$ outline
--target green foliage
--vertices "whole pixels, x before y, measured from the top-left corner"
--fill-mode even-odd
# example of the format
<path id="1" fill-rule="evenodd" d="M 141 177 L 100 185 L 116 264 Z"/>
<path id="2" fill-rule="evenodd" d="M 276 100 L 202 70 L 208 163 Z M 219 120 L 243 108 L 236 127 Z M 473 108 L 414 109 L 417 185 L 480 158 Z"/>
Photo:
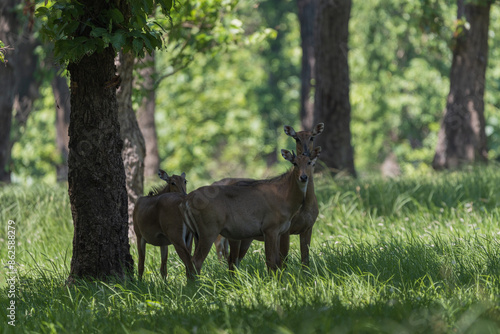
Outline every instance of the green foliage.
<path id="1" fill-rule="evenodd" d="M 350 57 L 353 121 L 352 125 L 357 167 L 363 170 L 377 162 L 381 162 L 390 152 L 394 152 L 400 160 L 411 163 L 416 161 L 425 165 L 430 165 L 435 147 L 441 112 L 444 108 L 449 85 L 447 77 L 450 64 L 451 53 L 447 45 L 451 30 L 450 26 L 453 19 L 453 9 L 440 2 L 429 1 L 421 2 L 394 0 L 390 2 L 374 0 L 353 6 L 351 22 L 350 43 L 352 50 Z M 371 145 L 362 145 L 367 141 Z"/>
<path id="2" fill-rule="evenodd" d="M 301 55 L 299 27 L 295 13 L 296 2 L 284 0 L 275 8 L 272 1 L 244 2 L 214 0 L 181 2 L 172 11 L 172 21 L 161 15 L 153 19 L 167 31 L 158 30 L 167 42 L 165 52 L 156 53 L 158 78 L 156 118 L 160 144 L 160 157 L 165 168 L 178 172 L 185 171 L 194 181 L 209 177 L 234 176 L 262 177 L 275 174 L 287 168 L 286 162 L 282 162 L 276 149 L 294 147 L 281 130 L 284 123 L 299 128 L 300 60 Z M 441 119 L 449 89 L 449 71 L 452 57 L 450 48 L 457 19 L 455 2 L 391 0 L 371 0 L 353 3 L 350 24 L 349 56 L 351 81 L 352 129 L 356 168 L 363 174 L 374 172 L 391 152 L 395 154 L 403 172 L 409 174 L 429 171 L 434 153 Z M 500 159 L 500 65 L 500 33 L 500 7 L 493 5 L 491 9 L 489 39 L 490 45 L 486 78 L 485 103 L 486 130 L 490 159 Z M 24 175 L 41 173 L 22 168 L 37 164 L 36 155 L 23 155 L 24 162 L 20 165 L 21 154 L 15 154 L 14 163 L 16 172 Z M 32 124 L 34 136 L 47 138 L 44 125 L 35 120 Z M 101 26 L 95 33 L 101 41 L 109 31 Z M 39 113 L 53 113 L 53 107 L 43 104 Z M 137 107 L 143 92 L 136 91 L 134 102 Z M 277 157 L 277 167 L 269 170 L 267 165 Z M 44 175 L 55 174 L 51 169 L 43 169 Z"/>
<path id="3" fill-rule="evenodd" d="M 5 47 L 4 43 L 0 40 L 0 62 L 5 63 L 4 48 Z"/>
<path id="4" fill-rule="evenodd" d="M 56 149 L 55 108 L 55 104 L 51 86 L 47 83 L 42 85 L 40 91 L 42 98 L 36 100 L 34 104 L 34 110 L 28 119 L 26 126 L 18 126 L 16 131 L 19 131 L 19 140 L 15 142 L 12 148 L 12 180 L 17 183 L 24 184 L 29 184 L 45 182 L 50 184 L 56 182 L 55 166 L 61 161 Z"/>
<path id="5" fill-rule="evenodd" d="M 404 172 L 429 169 L 434 155 L 439 126 L 449 90 L 449 72 L 452 56 L 450 48 L 453 41 L 453 36 L 457 23 L 455 2 L 394 0 L 388 1 L 371 0 L 360 3 L 354 1 L 350 23 L 350 51 L 349 55 L 351 76 L 352 128 L 356 167 L 362 171 L 374 169 L 393 151 L 396 155 Z M 485 97 L 485 109 L 487 132 L 491 158 L 498 157 L 498 117 L 500 110 L 496 92 L 499 88 L 498 51 L 499 35 L 494 33 L 500 29 L 498 17 L 500 8 L 492 5 L 490 24 L 490 55 L 488 60 L 487 81 Z"/>
<path id="6" fill-rule="evenodd" d="M 162 47 L 163 43 L 162 36 L 158 28 L 163 28 L 156 22 L 147 18 L 154 13 L 158 5 L 163 14 L 169 17 L 173 4 L 172 0 L 113 1 L 99 2 L 92 2 L 88 3 L 67 0 L 63 1 L 52 1 L 38 6 L 36 10 L 36 17 L 45 21 L 41 31 L 42 35 L 54 43 L 54 57 L 61 61 L 78 61 L 83 55 L 100 52 L 110 45 L 116 50 L 122 49 L 126 52 L 131 51 L 140 57 L 144 57 L 144 50 L 151 52 Z"/>
<path id="7" fill-rule="evenodd" d="M 358 332 L 416 332 L 443 333 L 458 332 L 497 333 L 500 328 L 498 297 L 500 293 L 500 229 L 497 222 L 500 217 L 500 174 L 496 165 L 488 168 L 472 168 L 461 172 L 445 173 L 387 181 L 380 179 L 331 179 L 320 175 L 315 180 L 321 214 L 312 235 L 312 263 L 309 269 L 301 269 L 298 237 L 292 236 L 291 255 L 287 268 L 274 276 L 266 273 L 263 244 L 255 241 L 234 277 L 229 274 L 225 263 L 219 263 L 214 252 L 209 255 L 197 284 L 186 285 L 184 266 L 171 247 L 168 265 L 169 277 L 164 282 L 159 275 L 160 253 L 158 247 L 147 246 L 145 281 L 132 280 L 112 283 L 78 281 L 70 286 L 64 285 L 69 273 L 72 236 L 71 214 L 66 186 L 8 186 L 0 189 L 0 221 L 14 220 L 16 224 L 16 260 L 19 273 L 16 301 L 16 330 L 24 332 L 158 332 L 287 332 L 299 333 Z M 4 308 L 9 301 L 6 293 L 0 293 L 0 307 Z M 0 254 L 6 254 L 6 242 L 1 242 Z M 6 240 L 6 229 L 1 229 L 0 240 Z M 137 259 L 136 246 L 132 245 L 133 258 Z M 6 266 L 2 257 L 0 265 Z M 6 289 L 4 280 L 0 287 Z"/>
<path id="8" fill-rule="evenodd" d="M 235 8 L 235 12 L 225 14 L 222 21 L 228 24 L 225 34 L 217 33 L 220 29 L 212 29 L 213 39 L 220 40 L 222 35 L 226 42 L 211 52 L 193 54 L 198 44 L 186 46 L 186 55 L 192 55 L 190 66 L 173 76 L 165 75 L 158 88 L 156 116 L 160 156 L 166 168 L 175 171 L 187 171 L 191 181 L 209 177 L 213 179 L 228 176 L 245 176 L 259 177 L 271 175 L 287 168 L 288 164 L 279 157 L 276 148 L 292 147 L 293 142 L 289 141 L 282 131 L 283 124 L 297 125 L 299 85 L 297 76 L 289 77 L 292 70 L 275 81 L 276 87 L 268 88 L 273 85 L 268 81 L 270 55 L 260 57 L 260 53 L 269 53 L 277 33 L 261 20 L 250 4 L 242 3 Z M 287 14 L 283 20 L 292 27 L 294 34 L 284 34 L 282 38 L 289 42 L 279 42 L 292 46 L 281 50 L 280 58 L 284 64 L 276 66 L 276 60 L 272 60 L 278 74 L 278 68 L 296 68 L 300 62 L 300 49 L 297 23 L 294 16 Z M 167 48 L 167 53 L 156 53 L 159 73 L 174 71 L 172 59 L 177 47 L 175 43 L 173 49 Z M 265 163 L 269 156 L 279 159 L 277 170 L 268 170 Z M 189 30 L 186 35 L 196 38 L 196 34 Z M 272 95 L 281 95 L 281 104 Z M 189 25 L 197 31 L 197 25 Z"/>

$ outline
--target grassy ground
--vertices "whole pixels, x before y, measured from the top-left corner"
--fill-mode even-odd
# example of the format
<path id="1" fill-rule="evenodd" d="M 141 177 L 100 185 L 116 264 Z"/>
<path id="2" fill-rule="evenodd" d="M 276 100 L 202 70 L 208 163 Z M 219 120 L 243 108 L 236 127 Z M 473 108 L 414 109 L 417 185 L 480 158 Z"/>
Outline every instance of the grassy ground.
<path id="1" fill-rule="evenodd" d="M 67 190 L 61 186 L 8 186 L 0 189 L 0 262 L 2 270 L 0 305 L 2 310 L 1 332 L 134 333 L 164 332 L 169 333 L 477 333 L 500 333 L 500 172 L 497 165 L 487 168 L 386 181 L 379 179 L 335 180 L 319 177 L 315 179 L 321 212 L 313 235 L 312 264 L 307 270 L 300 267 L 297 237 L 292 237 L 291 256 L 287 269 L 274 276 L 266 273 L 262 243 L 255 242 L 234 278 L 227 273 L 227 265 L 219 263 L 214 253 L 210 254 L 198 283 L 187 286 L 182 264 L 171 247 L 168 280 L 159 277 L 159 249 L 149 246 L 146 261 L 145 280 L 109 283 L 83 281 L 70 287 L 65 285 L 71 260 L 72 223 Z M 15 286 L 15 298 L 8 298 L 9 288 L 4 278 L 8 276 L 7 228 L 9 219 L 16 222 L 16 266 L 19 276 Z M 7 326 L 7 308 L 12 299 L 16 304 L 16 327 Z M 132 247 L 133 257 L 137 259 L 137 251 Z"/>

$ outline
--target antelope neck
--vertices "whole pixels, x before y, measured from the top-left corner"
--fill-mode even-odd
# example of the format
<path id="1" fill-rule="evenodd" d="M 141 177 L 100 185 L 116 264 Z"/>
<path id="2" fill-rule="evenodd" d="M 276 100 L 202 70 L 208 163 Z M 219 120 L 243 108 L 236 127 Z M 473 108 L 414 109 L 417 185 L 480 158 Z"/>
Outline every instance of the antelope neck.
<path id="1" fill-rule="evenodd" d="M 294 174 L 295 167 L 294 167 L 287 173 L 286 177 L 283 178 L 284 182 L 289 188 L 288 187 L 288 192 L 285 196 L 289 197 L 294 196 L 292 197 L 297 197 L 297 200 L 302 204 L 303 204 L 305 200 L 308 187 L 309 181 L 303 182 L 298 181 L 295 177 L 295 172 Z M 302 195 L 297 194 L 300 192 Z M 300 199 L 299 201 L 299 197 L 300 195 Z"/>

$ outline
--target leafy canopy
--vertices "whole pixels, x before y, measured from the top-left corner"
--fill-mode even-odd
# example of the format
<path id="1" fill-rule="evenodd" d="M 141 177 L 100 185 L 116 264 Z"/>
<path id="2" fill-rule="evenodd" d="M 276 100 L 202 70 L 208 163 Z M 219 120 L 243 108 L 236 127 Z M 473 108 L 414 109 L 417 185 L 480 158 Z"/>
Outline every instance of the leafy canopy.
<path id="1" fill-rule="evenodd" d="M 42 36 L 54 42 L 54 55 L 55 59 L 62 62 L 67 61 L 78 61 L 82 56 L 102 51 L 110 45 L 116 50 L 123 49 L 125 53 L 131 51 L 139 57 L 143 57 L 145 51 L 151 52 L 163 46 L 162 32 L 163 28 L 157 21 L 149 18 L 159 8 L 163 15 L 170 19 L 170 12 L 175 4 L 175 0 L 127 0 L 123 1 L 115 0 L 84 0 L 80 1 L 64 0 L 51 1 L 45 0 L 44 4 L 38 6 L 35 16 L 45 21 L 41 30 Z"/>

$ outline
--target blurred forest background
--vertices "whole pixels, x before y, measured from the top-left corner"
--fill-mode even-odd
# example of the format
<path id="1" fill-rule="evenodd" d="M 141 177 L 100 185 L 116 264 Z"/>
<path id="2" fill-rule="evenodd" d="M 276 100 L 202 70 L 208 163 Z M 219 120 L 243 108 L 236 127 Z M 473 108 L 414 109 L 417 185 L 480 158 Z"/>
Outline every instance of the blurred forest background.
<path id="1" fill-rule="evenodd" d="M 266 177 L 288 167 L 279 158 L 279 148 L 293 149 L 293 143 L 283 132 L 283 124 L 292 125 L 297 131 L 302 128 L 300 114 L 302 49 L 297 1 L 286 0 L 252 1 L 198 0 L 178 9 L 182 15 L 172 12 L 173 25 L 166 37 L 166 50 L 154 54 L 154 73 L 144 74 L 148 69 L 148 58 L 136 61 L 134 73 L 133 109 L 139 113 L 151 99 L 155 102 L 154 111 L 159 165 L 170 173 L 186 172 L 191 182 L 230 176 Z M 430 171 L 450 84 L 449 79 L 452 56 L 451 46 L 457 22 L 457 1 L 367 0 L 353 1 L 349 23 L 349 58 L 352 144 L 354 148 L 354 162 L 358 175 L 363 176 L 381 173 L 381 166 L 387 161 L 397 162 L 402 174 L 425 173 Z M 56 167 L 64 164 L 64 155 L 57 138 L 56 111 L 69 101 L 69 92 L 54 98 L 55 75 L 61 75 L 67 82 L 66 72 L 61 72 L 54 62 L 50 45 L 39 40 L 40 22 L 35 21 L 31 36 L 36 41 L 33 60 L 36 64 L 33 71 L 37 86 L 31 93 L 33 104 L 28 113 L 16 112 L 11 133 L 13 144 L 10 166 L 12 183 L 57 182 Z M 489 160 L 500 159 L 500 6 L 492 5 L 490 14 L 488 67 L 486 72 L 485 113 Z M 17 10 L 23 11 L 25 5 L 18 0 Z M 169 27 L 171 23 L 165 18 L 164 26 Z"/>

